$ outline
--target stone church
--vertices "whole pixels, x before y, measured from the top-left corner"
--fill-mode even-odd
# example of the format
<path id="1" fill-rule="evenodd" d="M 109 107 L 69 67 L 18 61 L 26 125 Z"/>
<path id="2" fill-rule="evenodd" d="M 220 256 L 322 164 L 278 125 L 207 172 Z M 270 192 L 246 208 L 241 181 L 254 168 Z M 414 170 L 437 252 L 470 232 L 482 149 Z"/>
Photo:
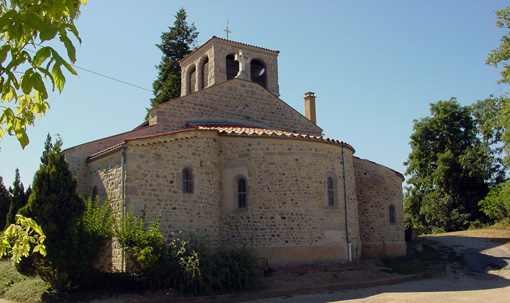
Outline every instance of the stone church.
<path id="1" fill-rule="evenodd" d="M 216 246 L 227 246 L 242 243 L 250 245 L 272 265 L 349 261 L 364 257 L 376 257 L 383 251 L 393 256 L 405 254 L 402 187 L 403 177 L 400 173 L 376 163 L 355 157 L 355 149 L 347 143 L 322 136 L 322 129 L 315 123 L 315 93 L 306 93 L 304 98 L 306 113 L 302 115 L 279 98 L 277 51 L 214 37 L 180 61 L 182 76 L 182 96 L 150 109 L 148 121 L 130 131 L 66 149 L 66 159 L 78 181 L 78 189 L 81 195 L 107 197 L 121 214 L 131 207 L 136 215 L 144 208 L 147 214 L 160 215 L 162 233 L 167 237 L 179 231 L 205 235 Z M 111 246 L 112 269 L 122 268 L 122 259 L 118 247 Z"/>

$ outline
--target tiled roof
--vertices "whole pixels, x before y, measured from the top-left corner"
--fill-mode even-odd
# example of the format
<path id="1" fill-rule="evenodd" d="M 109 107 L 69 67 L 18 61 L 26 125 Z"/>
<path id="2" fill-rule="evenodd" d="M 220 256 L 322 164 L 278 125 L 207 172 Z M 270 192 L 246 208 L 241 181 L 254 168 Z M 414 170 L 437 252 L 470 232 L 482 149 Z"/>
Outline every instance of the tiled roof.
<path id="1" fill-rule="evenodd" d="M 290 138 L 310 140 L 314 141 L 318 141 L 335 144 L 342 145 L 351 149 L 354 151 L 354 148 L 350 145 L 342 141 L 319 136 L 282 131 L 251 127 L 244 127 L 222 126 L 199 126 L 195 129 L 204 130 L 217 130 L 220 135 L 230 135 L 262 137 L 271 137 Z"/>
<path id="2" fill-rule="evenodd" d="M 107 153 L 123 146 L 125 142 L 121 142 L 121 143 L 116 144 L 112 146 L 100 151 L 93 154 L 88 157 L 87 160 L 91 160 L 90 159 Z"/>
<path id="3" fill-rule="evenodd" d="M 128 138 L 123 142 L 114 145 L 106 149 L 93 154 L 86 159 L 88 160 L 107 153 L 123 146 L 126 142 L 135 140 L 152 138 L 192 131 L 217 131 L 219 135 L 234 136 L 257 137 L 280 138 L 300 139 L 335 144 L 346 147 L 354 151 L 354 148 L 349 144 L 342 141 L 319 136 L 274 130 L 255 127 L 235 126 L 227 124 L 224 125 L 216 124 L 214 125 L 203 125 L 193 126 L 190 128 L 182 130 L 165 133 L 160 133 L 134 138 Z"/>

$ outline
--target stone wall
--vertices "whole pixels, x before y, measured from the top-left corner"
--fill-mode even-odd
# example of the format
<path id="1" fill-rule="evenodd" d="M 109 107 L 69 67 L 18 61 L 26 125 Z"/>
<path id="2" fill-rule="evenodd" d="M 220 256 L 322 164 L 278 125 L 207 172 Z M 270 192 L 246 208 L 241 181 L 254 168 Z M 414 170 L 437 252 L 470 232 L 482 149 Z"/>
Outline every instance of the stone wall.
<path id="1" fill-rule="evenodd" d="M 257 84 L 248 81 L 237 79 L 232 80 L 210 87 L 186 96 L 168 101 L 154 108 L 149 111 L 151 125 L 158 125 L 162 133 L 184 129 L 186 122 L 195 120 L 236 121 L 250 125 L 258 125 L 271 129 L 314 135 L 321 135 L 322 129 L 281 100 Z"/>
<path id="2" fill-rule="evenodd" d="M 69 165 L 71 171 L 78 181 L 78 192 L 85 196 L 90 196 L 91 192 L 91 187 L 88 181 L 87 163 L 86 162 L 87 158 L 93 154 L 111 147 L 122 142 L 127 138 L 132 138 L 141 136 L 151 134 L 156 132 L 157 126 L 151 126 L 142 128 L 97 140 L 82 144 L 65 150 L 65 157 L 66 161 Z"/>
<path id="3" fill-rule="evenodd" d="M 86 182 L 82 182 L 82 188 L 88 188 L 87 192 L 90 197 L 94 187 L 96 188 L 100 203 L 108 199 L 112 206 L 117 218 L 120 218 L 123 211 L 122 189 L 122 152 L 119 150 L 115 152 L 96 159 L 87 164 L 87 175 Z M 117 241 L 111 241 L 103 249 L 101 253 L 101 260 L 98 264 L 103 270 L 112 271 L 123 270 L 123 265 L 122 254 L 120 246 Z"/>
<path id="4" fill-rule="evenodd" d="M 403 207 L 402 184 L 404 180 L 400 174 L 388 168 L 373 162 L 355 157 L 354 164 L 356 179 L 357 198 L 359 205 L 360 234 L 362 243 L 362 257 L 377 257 L 380 253 L 385 252 L 392 256 L 405 255 L 406 249 L 404 235 Z M 390 205 L 393 205 L 395 209 L 395 223 L 390 223 Z"/>
<path id="5" fill-rule="evenodd" d="M 249 58 L 246 68 L 249 75 L 251 71 L 249 61 L 256 60 L 262 61 L 266 70 L 267 80 L 267 90 L 276 96 L 279 96 L 278 74 L 278 66 L 277 57 L 279 52 L 245 44 L 214 37 L 207 42 L 180 62 L 182 83 L 181 88 L 181 96 L 187 95 L 192 89 L 188 80 L 190 70 L 196 69 L 197 73 L 197 87 L 200 89 L 227 81 L 226 62 L 226 56 L 238 54 L 241 50 L 245 56 Z M 209 85 L 202 84 L 202 71 L 203 63 L 207 58 L 209 62 Z"/>
<path id="6" fill-rule="evenodd" d="M 160 135 L 143 139 L 128 141 L 126 151 L 126 205 L 132 205 L 135 215 L 139 215 L 144 208 L 147 216 L 161 217 L 161 231 L 166 238 L 171 237 L 171 234 L 179 231 L 210 235 L 213 237 L 219 233 L 219 199 L 218 184 L 219 174 L 217 168 L 217 131 L 188 131 L 167 135 Z M 184 193 L 182 189 L 182 171 L 186 168 L 191 169 L 193 177 L 193 193 Z"/>
<path id="7" fill-rule="evenodd" d="M 299 140 L 272 138 L 253 138 L 220 136 L 219 155 L 219 164 L 224 174 L 231 169 L 238 169 L 239 173 L 243 174 L 242 166 L 247 176 L 248 197 L 246 209 L 238 209 L 236 205 L 227 208 L 225 203 L 233 203 L 225 196 L 235 187 L 234 180 L 222 179 L 222 233 L 225 245 L 242 242 L 253 244 L 260 254 L 269 259 L 270 264 L 281 264 L 327 262 L 342 260 L 347 260 L 347 256 L 342 149 L 337 145 Z M 345 148 L 349 206 L 349 227 L 350 239 L 353 244 L 353 258 L 359 257 L 360 247 L 359 230 L 352 150 Z M 326 180 L 329 172 L 337 176 L 337 189 L 335 207 L 328 207 Z"/>

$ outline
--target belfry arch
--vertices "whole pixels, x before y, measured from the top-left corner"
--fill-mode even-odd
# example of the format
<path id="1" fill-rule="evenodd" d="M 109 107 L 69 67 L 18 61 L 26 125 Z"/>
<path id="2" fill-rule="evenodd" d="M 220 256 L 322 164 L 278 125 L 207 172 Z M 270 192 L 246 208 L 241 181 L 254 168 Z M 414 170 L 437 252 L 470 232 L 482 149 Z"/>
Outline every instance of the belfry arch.
<path id="1" fill-rule="evenodd" d="M 239 79 L 253 82 L 258 84 L 276 96 L 279 97 L 278 72 L 278 66 L 277 57 L 280 52 L 251 45 L 214 37 L 179 62 L 181 66 L 181 96 L 182 96 L 234 79 Z"/>

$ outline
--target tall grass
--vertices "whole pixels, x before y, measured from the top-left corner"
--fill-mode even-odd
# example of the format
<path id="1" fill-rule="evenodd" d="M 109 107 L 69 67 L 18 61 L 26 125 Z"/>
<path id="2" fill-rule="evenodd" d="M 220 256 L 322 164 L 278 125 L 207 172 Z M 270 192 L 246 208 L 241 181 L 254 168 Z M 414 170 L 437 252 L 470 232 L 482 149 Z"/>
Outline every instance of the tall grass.
<path id="1" fill-rule="evenodd" d="M 49 289 L 50 285 L 37 276 L 32 277 L 23 275 L 17 272 L 16 267 L 10 262 L 3 259 L 0 263 L 0 298 L 25 303 L 37 303 L 42 302 L 42 295 Z"/>

